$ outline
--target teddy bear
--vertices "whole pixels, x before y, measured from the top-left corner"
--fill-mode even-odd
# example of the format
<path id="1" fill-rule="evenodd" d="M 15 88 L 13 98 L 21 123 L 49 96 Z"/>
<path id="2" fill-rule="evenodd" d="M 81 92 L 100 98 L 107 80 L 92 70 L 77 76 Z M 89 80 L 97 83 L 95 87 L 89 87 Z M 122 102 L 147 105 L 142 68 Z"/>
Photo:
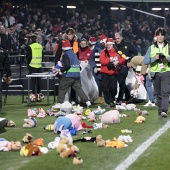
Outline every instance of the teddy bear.
<path id="1" fill-rule="evenodd" d="M 41 147 L 36 144 L 35 144 L 32 142 L 22 147 L 20 151 L 20 155 L 23 156 L 27 157 L 28 156 L 40 156 L 44 154 L 48 153 L 48 149 L 45 147 Z"/>
<path id="2" fill-rule="evenodd" d="M 102 139 L 102 135 L 97 135 L 96 140 L 97 147 L 98 146 L 100 147 L 105 146 L 105 140 Z"/>
<path id="3" fill-rule="evenodd" d="M 12 141 L 10 142 L 5 139 L 1 140 L 0 141 L 0 151 L 5 151 L 16 150 L 20 150 L 22 148 L 21 143 L 20 141 L 15 141 L 17 142 Z"/>
<path id="4" fill-rule="evenodd" d="M 22 138 L 23 143 L 30 143 L 33 138 L 33 137 L 30 133 L 26 133 L 26 134 L 23 138 L 23 140 Z"/>
<path id="5" fill-rule="evenodd" d="M 69 144 L 69 140 L 65 137 L 63 137 L 59 142 L 56 148 L 57 153 L 61 153 L 63 149 L 67 149 L 67 144 Z"/>
<path id="6" fill-rule="evenodd" d="M 132 142 L 133 142 L 133 140 L 131 136 L 129 135 L 120 135 L 117 140 L 120 141 L 127 143 Z"/>
<path id="7" fill-rule="evenodd" d="M 142 123 L 146 121 L 145 117 L 141 116 L 139 116 L 137 117 L 135 122 L 138 123 Z"/>
<path id="8" fill-rule="evenodd" d="M 118 110 L 112 110 L 108 111 L 101 115 L 99 115 L 99 117 L 101 120 L 101 122 L 105 124 L 106 122 L 106 124 L 109 123 L 120 123 L 120 115 Z"/>
<path id="9" fill-rule="evenodd" d="M 29 128 L 38 126 L 37 125 L 37 120 L 35 118 L 31 117 L 27 119 L 24 119 L 25 124 L 24 122 L 23 127 L 25 128 Z"/>
<path id="10" fill-rule="evenodd" d="M 77 148 L 75 145 L 68 144 L 67 147 L 68 148 L 62 148 L 60 152 L 60 157 L 62 158 L 71 157 L 75 157 L 77 152 L 79 152 L 78 146 Z"/>
<path id="11" fill-rule="evenodd" d="M 73 160 L 73 164 L 78 165 L 82 164 L 83 162 L 83 160 L 79 157 L 74 157 Z"/>

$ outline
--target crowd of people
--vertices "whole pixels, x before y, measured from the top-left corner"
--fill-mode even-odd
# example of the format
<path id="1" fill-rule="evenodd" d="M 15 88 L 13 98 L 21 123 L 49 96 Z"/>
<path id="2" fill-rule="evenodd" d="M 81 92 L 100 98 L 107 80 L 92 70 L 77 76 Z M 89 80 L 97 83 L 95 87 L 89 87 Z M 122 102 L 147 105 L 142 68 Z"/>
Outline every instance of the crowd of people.
<path id="1" fill-rule="evenodd" d="M 1 47 L 9 54 L 17 53 L 22 54 L 26 54 L 26 60 L 28 67 L 30 73 L 40 72 L 41 68 L 39 64 L 43 61 L 43 56 L 45 53 L 55 55 L 55 64 L 57 64 L 60 60 L 63 66 L 57 70 L 60 76 L 58 102 L 62 103 L 69 88 L 71 88 L 71 93 L 70 95 L 72 104 L 76 104 L 76 94 L 86 103 L 88 107 L 91 106 L 90 98 L 86 95 L 81 86 L 80 66 L 79 62 L 85 62 L 90 69 L 91 73 L 94 77 L 98 88 L 99 101 L 103 104 L 103 96 L 107 106 L 105 107 L 109 108 L 116 104 L 121 104 L 130 100 L 131 96 L 130 92 L 126 85 L 126 80 L 129 68 L 132 67 L 136 74 L 136 75 L 142 79 L 136 78 L 139 84 L 144 84 L 148 93 L 149 101 L 145 106 L 155 106 L 155 96 L 151 81 L 155 78 L 154 88 L 156 88 L 156 99 L 158 106 L 158 114 L 166 118 L 167 114 L 167 96 L 164 90 L 161 89 L 157 86 L 161 80 L 162 74 L 157 74 L 160 70 L 156 70 L 153 62 L 157 62 L 161 55 L 159 55 L 161 47 L 164 48 L 164 40 L 159 44 L 163 44 L 157 51 L 154 56 L 150 51 L 155 49 L 152 44 L 159 42 L 159 36 L 165 38 L 165 32 L 156 29 L 160 26 L 158 22 L 149 17 L 145 20 L 140 21 L 136 20 L 132 21 L 132 17 L 128 15 L 123 21 L 117 21 L 111 26 L 111 20 L 103 15 L 104 8 L 102 5 L 96 16 L 89 18 L 88 17 L 87 13 L 76 10 L 69 11 L 67 14 L 68 18 L 65 20 L 58 16 L 54 16 L 47 12 L 45 8 L 31 8 L 27 5 L 14 8 L 8 4 L 9 5 L 3 4 L 0 11 L 1 18 L 0 25 L 0 33 Z M 39 85 L 39 80 L 32 80 L 33 85 L 37 84 L 37 87 L 34 86 L 33 93 L 40 93 L 41 89 Z M 145 65 L 148 69 L 144 74 L 142 72 L 138 65 L 142 66 Z M 146 53 L 146 58 L 139 59 L 133 60 L 132 59 L 139 56 L 144 56 Z M 149 71 L 156 72 L 155 77 L 149 76 Z M 160 72 L 164 72 L 165 67 L 164 63 Z M 134 61 L 142 61 L 135 66 Z M 167 57 L 162 48 L 161 52 Z M 119 84 L 119 91 L 117 91 L 117 84 Z M 157 42 L 153 42 L 155 36 Z M 165 78 L 169 74 L 165 72 Z M 118 92 L 117 100 L 115 97 Z M 166 67 L 170 67 L 167 63 Z M 154 61 L 149 57 L 154 58 Z"/>

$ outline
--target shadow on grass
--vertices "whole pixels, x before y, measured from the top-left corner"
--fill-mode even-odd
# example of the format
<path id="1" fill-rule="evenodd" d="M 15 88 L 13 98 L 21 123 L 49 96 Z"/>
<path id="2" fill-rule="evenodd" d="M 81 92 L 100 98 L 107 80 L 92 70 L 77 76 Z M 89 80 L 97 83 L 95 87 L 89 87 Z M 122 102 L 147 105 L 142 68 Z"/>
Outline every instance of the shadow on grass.
<path id="1" fill-rule="evenodd" d="M 0 129 L 0 133 L 2 133 L 6 132 L 6 129 Z"/>

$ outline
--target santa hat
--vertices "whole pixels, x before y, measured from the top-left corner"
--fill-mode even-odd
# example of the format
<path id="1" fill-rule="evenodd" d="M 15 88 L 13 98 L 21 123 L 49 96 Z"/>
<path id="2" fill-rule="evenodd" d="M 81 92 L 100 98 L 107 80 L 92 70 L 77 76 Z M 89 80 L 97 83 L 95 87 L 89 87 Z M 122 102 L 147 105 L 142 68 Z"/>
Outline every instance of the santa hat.
<path id="1" fill-rule="evenodd" d="M 96 38 L 94 37 L 90 37 L 89 42 L 89 43 L 93 45 L 96 44 Z"/>
<path id="2" fill-rule="evenodd" d="M 105 43 L 107 38 L 105 34 L 101 34 L 103 35 L 99 36 L 99 40 L 101 44 L 102 43 L 104 42 Z"/>
<path id="3" fill-rule="evenodd" d="M 157 41 L 157 37 L 155 33 L 153 40 L 156 41 Z"/>
<path id="4" fill-rule="evenodd" d="M 107 38 L 106 43 L 107 44 L 114 44 L 114 42 L 113 38 Z"/>
<path id="5" fill-rule="evenodd" d="M 71 45 L 69 40 L 63 40 L 62 43 L 62 50 L 67 50 L 72 49 Z"/>

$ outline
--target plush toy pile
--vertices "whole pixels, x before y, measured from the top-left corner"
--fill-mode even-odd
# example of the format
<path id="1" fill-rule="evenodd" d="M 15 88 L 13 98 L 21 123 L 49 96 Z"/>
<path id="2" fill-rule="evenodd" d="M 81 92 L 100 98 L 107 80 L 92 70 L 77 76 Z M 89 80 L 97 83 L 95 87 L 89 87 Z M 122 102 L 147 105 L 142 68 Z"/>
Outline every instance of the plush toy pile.
<path id="1" fill-rule="evenodd" d="M 27 101 L 29 98 L 30 102 L 35 102 L 37 99 L 37 102 L 42 102 L 44 99 L 44 95 L 41 93 L 37 94 L 37 97 L 35 94 L 31 93 L 30 94 L 30 95 L 26 97 Z"/>

